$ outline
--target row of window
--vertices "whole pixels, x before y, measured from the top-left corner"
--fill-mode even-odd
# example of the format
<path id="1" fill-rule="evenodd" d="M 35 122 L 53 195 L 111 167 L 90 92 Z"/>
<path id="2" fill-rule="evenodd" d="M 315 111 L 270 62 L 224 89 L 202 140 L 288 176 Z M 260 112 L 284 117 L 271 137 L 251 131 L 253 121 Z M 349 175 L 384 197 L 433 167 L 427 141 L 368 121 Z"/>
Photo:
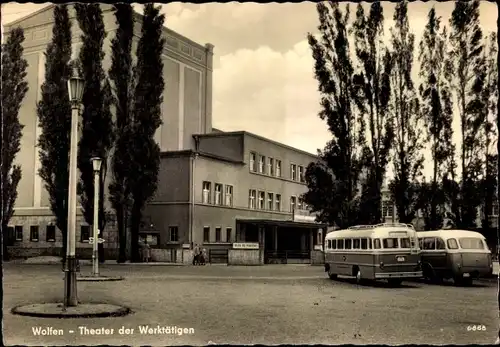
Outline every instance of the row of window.
<path id="1" fill-rule="evenodd" d="M 248 207 L 251 209 L 256 209 L 274 211 L 281 211 L 281 194 L 276 194 L 271 192 L 267 192 L 262 191 L 258 191 L 254 189 L 249 189 L 249 203 Z M 290 212 L 297 210 L 307 210 L 308 207 L 301 197 L 291 196 L 290 201 Z"/>
<path id="2" fill-rule="evenodd" d="M 481 250 L 483 249 L 487 249 L 487 247 L 481 239 L 477 238 L 460 238 L 457 243 L 457 239 L 452 238 L 447 240 L 446 244 L 448 249 L 458 249 L 460 244 L 461 249 L 477 249 Z M 438 237 L 427 237 L 423 238 L 419 238 L 419 245 L 422 250 L 442 250 L 446 249 L 444 240 Z"/>
<path id="3" fill-rule="evenodd" d="M 364 250 L 373 249 L 385 249 L 406 248 L 410 248 L 412 245 L 410 238 L 386 238 L 382 239 L 360 238 L 353 239 L 341 239 L 327 240 L 326 244 L 326 248 L 332 250 L 341 250 L 360 249 Z"/>
<path id="4" fill-rule="evenodd" d="M 14 227 L 8 227 L 8 232 L 9 234 L 13 233 L 15 237 L 15 241 L 23 241 L 23 226 L 16 226 Z M 55 242 L 56 227 L 52 225 L 48 225 L 46 228 L 46 242 Z M 30 226 L 30 241 L 35 242 L 39 242 L 39 226 Z"/>
<path id="5" fill-rule="evenodd" d="M 232 241 L 232 229 L 233 228 L 229 227 L 226 228 L 225 237 L 223 237 L 222 232 L 222 228 L 220 227 L 216 227 L 215 230 L 215 238 L 211 238 L 211 231 L 209 226 L 204 226 L 203 231 L 203 242 L 206 243 L 222 243 L 220 242 L 231 243 Z"/>
<path id="6" fill-rule="evenodd" d="M 250 152 L 250 171 L 275 177 L 282 177 L 282 164 L 281 160 L 275 159 L 271 157 L 267 157 L 263 155 L 259 155 L 254 152 Z M 305 183 L 305 168 L 302 166 L 294 164 L 290 164 L 290 179 L 294 181 Z"/>
<path id="7" fill-rule="evenodd" d="M 203 204 L 211 204 L 229 206 L 233 206 L 233 185 L 225 185 L 218 183 L 214 183 L 214 197 L 212 202 L 212 183 L 207 181 L 203 181 L 202 200 Z"/>

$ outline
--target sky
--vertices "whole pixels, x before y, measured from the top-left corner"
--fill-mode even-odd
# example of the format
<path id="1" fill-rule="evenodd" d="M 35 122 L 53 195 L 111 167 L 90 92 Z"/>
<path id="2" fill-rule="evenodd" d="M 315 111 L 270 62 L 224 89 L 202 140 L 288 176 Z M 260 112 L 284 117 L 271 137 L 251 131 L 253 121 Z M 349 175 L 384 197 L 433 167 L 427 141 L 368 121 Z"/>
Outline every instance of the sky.
<path id="1" fill-rule="evenodd" d="M 210 43 L 214 44 L 213 101 L 213 127 L 226 131 L 245 130 L 312 153 L 323 147 L 331 137 L 324 122 L 318 117 L 319 107 L 318 83 L 314 78 L 313 61 L 306 37 L 308 32 L 317 33 L 318 19 L 315 4 L 311 2 L 277 4 L 239 3 L 217 3 L 195 4 L 174 2 L 162 5 L 162 11 L 166 16 L 165 26 L 201 44 Z M 415 34 L 416 43 L 420 42 L 429 10 L 434 6 L 438 15 L 442 17 L 442 23 L 447 25 L 455 3 L 430 1 L 409 3 L 408 12 L 411 31 Z M 7 23 L 27 15 L 48 4 L 27 4 L 7 3 L 2 5 L 2 22 Z M 497 30 L 498 9 L 495 3 L 482 1 L 480 8 L 481 25 L 484 35 Z M 389 29 L 393 23 L 392 19 L 395 3 L 383 2 L 386 39 L 390 39 Z M 423 174 L 429 178 L 432 168 L 428 159 Z M 460 142 L 458 123 L 456 119 L 454 125 L 456 142 Z M 414 81 L 418 84 L 418 67 L 414 66 Z M 356 3 L 351 3 L 351 18 L 354 17 Z M 134 5 L 138 12 L 142 12 L 142 5 Z M 418 53 L 416 44 L 415 57 Z M 392 176 L 390 167 L 388 175 Z"/>

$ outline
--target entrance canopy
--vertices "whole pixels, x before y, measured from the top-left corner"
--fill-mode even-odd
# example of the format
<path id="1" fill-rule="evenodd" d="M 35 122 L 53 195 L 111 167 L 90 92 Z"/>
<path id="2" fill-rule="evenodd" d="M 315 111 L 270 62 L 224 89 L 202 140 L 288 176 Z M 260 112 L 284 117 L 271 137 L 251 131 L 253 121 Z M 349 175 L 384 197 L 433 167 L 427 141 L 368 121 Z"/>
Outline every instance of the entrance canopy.
<path id="1" fill-rule="evenodd" d="M 287 220 L 282 220 L 260 219 L 237 219 L 236 222 L 244 223 L 249 224 L 254 224 L 264 226 L 292 227 L 293 228 L 327 228 L 327 224 L 312 222 L 307 222 Z"/>

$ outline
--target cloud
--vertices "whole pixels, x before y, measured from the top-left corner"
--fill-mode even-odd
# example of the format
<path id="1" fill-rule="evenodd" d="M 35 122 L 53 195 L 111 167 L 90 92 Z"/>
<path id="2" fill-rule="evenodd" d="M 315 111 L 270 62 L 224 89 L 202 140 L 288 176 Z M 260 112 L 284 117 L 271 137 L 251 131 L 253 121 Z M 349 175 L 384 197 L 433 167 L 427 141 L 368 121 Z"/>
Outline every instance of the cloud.
<path id="1" fill-rule="evenodd" d="M 312 58 L 307 41 L 303 40 L 284 53 L 278 52 L 266 46 L 260 47 L 254 50 L 244 49 L 220 57 L 220 67 L 214 70 L 214 127 L 227 131 L 236 130 L 246 130 L 271 139 L 314 153 L 319 148 L 323 148 L 329 136 L 324 123 L 317 115 L 319 110 L 319 95 L 317 91 L 317 83 L 313 77 Z"/>

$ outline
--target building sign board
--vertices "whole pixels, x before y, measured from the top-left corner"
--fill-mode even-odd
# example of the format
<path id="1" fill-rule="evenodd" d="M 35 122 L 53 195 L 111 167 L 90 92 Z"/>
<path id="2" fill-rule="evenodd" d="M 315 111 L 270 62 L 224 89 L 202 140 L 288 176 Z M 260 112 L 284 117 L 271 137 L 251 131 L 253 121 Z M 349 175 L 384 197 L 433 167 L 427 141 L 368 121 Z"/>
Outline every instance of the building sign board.
<path id="1" fill-rule="evenodd" d="M 259 249 L 259 243 L 233 243 L 233 249 Z"/>
<path id="2" fill-rule="evenodd" d="M 293 219 L 294 221 L 299 222 L 309 222 L 314 223 L 316 220 L 316 216 L 312 215 L 306 215 L 294 214 Z"/>

